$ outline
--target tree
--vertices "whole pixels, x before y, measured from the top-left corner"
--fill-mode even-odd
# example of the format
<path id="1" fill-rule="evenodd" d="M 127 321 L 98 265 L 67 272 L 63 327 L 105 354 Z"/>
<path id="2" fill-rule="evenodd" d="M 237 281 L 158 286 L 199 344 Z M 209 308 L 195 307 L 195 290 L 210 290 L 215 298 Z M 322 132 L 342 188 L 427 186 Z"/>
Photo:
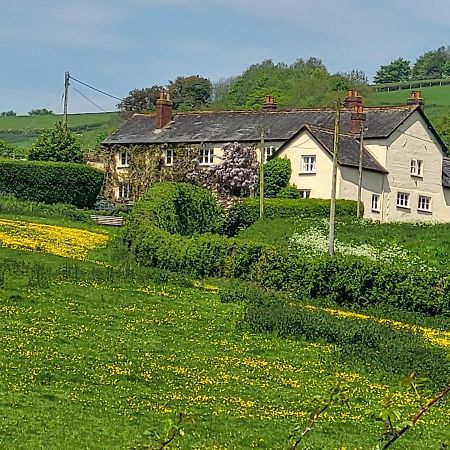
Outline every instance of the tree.
<path id="1" fill-rule="evenodd" d="M 84 161 L 84 157 L 81 146 L 74 135 L 69 130 L 66 124 L 59 122 L 39 136 L 37 140 L 33 144 L 28 155 L 30 160 L 73 162 L 80 163 Z"/>
<path id="2" fill-rule="evenodd" d="M 439 134 L 449 149 L 450 147 L 450 113 L 448 113 L 448 114 L 442 117 L 437 121 L 436 126 L 436 130 Z"/>
<path id="3" fill-rule="evenodd" d="M 359 88 L 359 89 L 363 86 L 368 86 L 368 79 L 365 73 L 360 70 L 354 69 L 347 72 L 338 72 L 332 75 L 333 83 L 333 90 L 338 91 L 346 91 L 350 89 Z"/>
<path id="4" fill-rule="evenodd" d="M 15 112 L 11 110 L 9 111 L 3 111 L 0 115 L 0 116 L 4 117 L 11 116 L 16 116 L 16 112 Z"/>
<path id="5" fill-rule="evenodd" d="M 205 106 L 210 102 L 212 91 L 212 85 L 209 79 L 194 75 L 196 76 L 179 77 L 174 81 L 170 81 L 167 87 L 174 103 L 174 108 L 181 111 L 197 110 Z"/>
<path id="6" fill-rule="evenodd" d="M 411 76 L 411 62 L 402 58 L 399 58 L 386 65 L 382 65 L 376 73 L 374 77 L 374 83 L 378 84 L 396 82 L 401 82 L 409 80 Z"/>
<path id="7" fill-rule="evenodd" d="M 53 115 L 54 113 L 54 112 L 45 108 L 41 108 L 43 109 L 33 109 L 28 113 L 30 116 L 39 115 Z"/>
<path id="8" fill-rule="evenodd" d="M 446 76 L 447 64 L 450 60 L 450 48 L 442 46 L 436 50 L 428 51 L 417 59 L 412 71 L 414 79 L 438 79 Z"/>
<path id="9" fill-rule="evenodd" d="M 155 85 L 149 88 L 138 89 L 134 89 L 130 91 L 128 96 L 122 99 L 122 101 L 117 105 L 120 110 L 141 113 L 150 111 L 154 111 L 156 106 L 156 102 L 159 97 L 160 93 L 165 89 L 163 86 Z"/>

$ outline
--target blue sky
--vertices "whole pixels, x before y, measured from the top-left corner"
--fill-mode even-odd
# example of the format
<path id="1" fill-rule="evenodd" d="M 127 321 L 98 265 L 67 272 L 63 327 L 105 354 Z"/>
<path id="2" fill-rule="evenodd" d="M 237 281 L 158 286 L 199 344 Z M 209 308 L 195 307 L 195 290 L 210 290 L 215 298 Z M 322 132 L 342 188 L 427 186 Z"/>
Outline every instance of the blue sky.
<path id="1" fill-rule="evenodd" d="M 311 56 L 320 57 L 331 72 L 361 69 L 371 78 L 379 66 L 401 56 L 411 60 L 431 49 L 450 44 L 450 2 L 446 0 L 259 0 L 78 0 L 69 2 L 65 0 L 0 0 L 0 55 L 1 59 L 0 82 L 0 111 L 12 109 L 23 115 L 33 108 L 46 108 L 60 112 L 64 73 L 67 69 L 75 77 L 119 97 L 125 96 L 131 89 L 166 83 L 177 76 L 197 74 L 215 80 L 240 73 L 250 65 L 266 59 L 288 63 Z M 71 89 L 69 100 L 69 112 L 91 112 L 99 110 Z M 75 86 L 105 110 L 113 110 L 117 102 Z"/>

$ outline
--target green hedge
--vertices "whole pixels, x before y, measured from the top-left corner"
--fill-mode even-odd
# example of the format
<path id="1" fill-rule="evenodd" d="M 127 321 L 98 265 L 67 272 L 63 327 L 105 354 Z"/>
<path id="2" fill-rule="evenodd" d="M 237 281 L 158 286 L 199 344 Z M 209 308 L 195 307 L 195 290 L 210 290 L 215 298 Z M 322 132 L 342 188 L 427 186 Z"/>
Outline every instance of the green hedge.
<path id="1" fill-rule="evenodd" d="M 133 228 L 141 227 L 143 223 L 150 224 L 168 232 L 184 235 L 200 234 L 210 232 L 217 232 L 223 222 L 221 208 L 209 190 L 186 183 L 165 182 L 154 184 L 134 206 L 129 223 L 130 234 Z"/>
<path id="2" fill-rule="evenodd" d="M 100 191 L 103 180 L 103 172 L 86 165 L 70 163 L 40 162 L 7 160 L 0 160 L 0 193 L 11 195 L 17 198 L 50 204 L 61 203 L 70 204 L 81 208 L 92 207 Z"/>
<path id="3" fill-rule="evenodd" d="M 290 218 L 313 217 L 329 218 L 330 201 L 322 199 L 310 199 L 265 199 L 264 209 L 265 213 L 265 218 Z M 224 224 L 223 231 L 225 234 L 231 236 L 236 234 L 240 230 L 249 226 L 256 222 L 259 218 L 259 198 L 246 199 L 236 204 L 229 210 Z M 356 202 L 348 200 L 337 200 L 336 213 L 339 216 L 347 216 L 356 217 Z"/>
<path id="4" fill-rule="evenodd" d="M 288 185 L 291 174 L 291 164 L 289 159 L 285 158 L 272 158 L 264 166 L 264 195 L 268 198 L 276 198 L 281 190 Z M 259 178 L 257 181 L 257 192 L 259 196 Z"/>
<path id="5" fill-rule="evenodd" d="M 386 325 L 368 320 L 334 316 L 322 310 L 309 310 L 300 304 L 296 305 L 275 294 L 268 293 L 246 285 L 234 283 L 220 292 L 221 302 L 237 302 L 244 303 L 245 307 L 242 321 L 246 328 L 253 332 L 262 333 L 272 333 L 284 338 L 297 338 L 338 345 L 340 355 L 349 361 L 357 360 L 363 363 L 368 370 L 400 377 L 404 377 L 415 371 L 419 376 L 430 378 L 438 389 L 447 384 L 450 371 L 450 362 L 446 352 L 442 349 L 426 342 L 422 337 L 408 330 L 391 328 Z"/>

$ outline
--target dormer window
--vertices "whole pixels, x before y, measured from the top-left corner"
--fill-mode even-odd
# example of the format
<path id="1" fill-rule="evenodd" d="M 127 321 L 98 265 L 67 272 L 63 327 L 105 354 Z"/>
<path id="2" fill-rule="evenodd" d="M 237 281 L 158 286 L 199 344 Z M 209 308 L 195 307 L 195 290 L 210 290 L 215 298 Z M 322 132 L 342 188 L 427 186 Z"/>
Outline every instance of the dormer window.
<path id="1" fill-rule="evenodd" d="M 423 160 L 411 159 L 411 174 L 412 176 L 421 177 L 423 176 Z"/>

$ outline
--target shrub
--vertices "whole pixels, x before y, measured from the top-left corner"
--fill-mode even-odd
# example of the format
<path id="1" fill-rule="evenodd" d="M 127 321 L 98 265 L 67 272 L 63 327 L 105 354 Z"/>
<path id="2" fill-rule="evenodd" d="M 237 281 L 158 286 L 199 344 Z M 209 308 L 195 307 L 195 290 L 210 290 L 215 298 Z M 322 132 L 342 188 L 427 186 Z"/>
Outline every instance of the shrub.
<path id="1" fill-rule="evenodd" d="M 272 158 L 264 166 L 264 193 L 265 197 L 272 198 L 277 197 L 280 191 L 288 185 L 291 174 L 291 164 L 289 159 L 285 158 Z M 259 184 L 257 184 L 258 188 Z"/>
<path id="2" fill-rule="evenodd" d="M 265 218 L 289 218 L 312 217 L 323 217 L 325 218 L 329 216 L 330 201 L 322 199 L 265 199 Z M 259 199 L 246 199 L 236 204 L 229 210 L 224 224 L 223 231 L 225 234 L 231 236 L 237 234 L 238 231 L 249 226 L 254 223 L 259 219 Z M 356 216 L 356 202 L 348 200 L 338 200 L 336 210 L 337 216 Z"/>
<path id="3" fill-rule="evenodd" d="M 130 219 L 130 228 L 140 227 L 142 223 L 151 224 L 167 232 L 188 235 L 215 232 L 222 226 L 222 212 L 216 200 L 209 190 L 186 183 L 165 182 L 154 184 L 134 206 Z"/>
<path id="4" fill-rule="evenodd" d="M 262 333 L 268 332 L 284 338 L 299 338 L 311 341 L 319 341 L 338 345 L 342 357 L 361 361 L 369 371 L 386 372 L 393 376 L 403 377 L 414 371 L 419 375 L 430 378 L 438 388 L 447 384 L 450 371 L 450 364 L 445 351 L 424 342 L 422 338 L 407 330 L 390 328 L 389 326 L 372 321 L 353 318 L 338 317 L 321 310 L 309 310 L 300 304 L 294 305 L 278 295 L 266 292 L 248 285 L 234 283 L 221 291 L 220 296 L 222 302 L 238 302 L 246 304 L 242 322 L 250 331 Z"/>
<path id="5" fill-rule="evenodd" d="M 100 171 L 85 165 L 70 163 L 36 162 L 25 161 L 0 160 L 0 192 L 22 199 L 51 204 L 60 203 L 67 203 L 81 208 L 92 207 L 100 191 L 104 174 Z"/>
<path id="6" fill-rule="evenodd" d="M 290 199 L 299 199 L 300 197 L 300 191 L 296 186 L 292 185 L 288 185 L 281 189 L 277 195 L 277 198 Z"/>

